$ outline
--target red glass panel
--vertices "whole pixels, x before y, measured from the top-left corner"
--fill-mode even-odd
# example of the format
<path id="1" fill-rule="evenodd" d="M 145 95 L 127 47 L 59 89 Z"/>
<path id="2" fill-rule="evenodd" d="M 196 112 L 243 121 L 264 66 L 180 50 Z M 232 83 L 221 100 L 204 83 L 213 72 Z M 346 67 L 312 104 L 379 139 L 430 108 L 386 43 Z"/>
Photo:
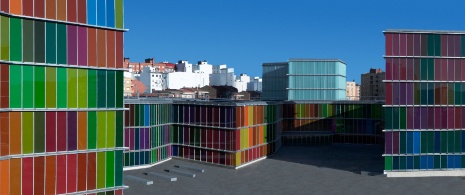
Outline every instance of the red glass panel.
<path id="1" fill-rule="evenodd" d="M 45 4 L 44 0 L 34 0 L 34 16 L 37 17 L 44 18 L 45 16 Z"/>
<path id="2" fill-rule="evenodd" d="M 92 190 L 96 189 L 96 153 L 88 153 L 88 162 L 87 167 L 88 165 L 87 174 L 87 190 Z"/>
<path id="3" fill-rule="evenodd" d="M 23 158 L 22 161 L 22 194 L 33 194 L 33 158 Z"/>
<path id="4" fill-rule="evenodd" d="M 116 61 L 115 59 L 116 64 L 116 68 L 123 68 L 124 57 L 123 56 L 123 33 L 121 32 L 115 32 L 116 34 Z"/>
<path id="5" fill-rule="evenodd" d="M 442 73 L 441 59 L 434 59 L 435 63 L 434 61 L 434 80 L 438 81 L 442 80 L 442 76 L 441 71 Z M 445 68 L 444 70 L 446 70 Z"/>
<path id="6" fill-rule="evenodd" d="M 77 187 L 78 187 L 77 191 L 84 191 L 86 190 L 87 174 L 87 154 L 78 154 L 78 167 L 77 171 L 78 177 Z"/>
<path id="7" fill-rule="evenodd" d="M 76 182 L 77 176 L 76 178 L 77 170 L 77 155 L 75 154 L 71 154 L 67 155 L 67 165 L 68 163 L 67 170 L 67 192 L 70 193 L 76 192 L 77 188 L 77 180 Z"/>
<path id="8" fill-rule="evenodd" d="M 406 56 L 407 52 L 406 51 L 407 44 L 406 43 L 406 39 L 407 35 L 405 34 L 400 34 L 399 37 L 399 52 L 400 56 Z"/>
<path id="9" fill-rule="evenodd" d="M 440 35 L 441 43 L 441 56 L 448 56 L 448 35 Z"/>
<path id="10" fill-rule="evenodd" d="M 108 50 L 107 51 L 107 60 L 108 68 L 115 68 L 116 64 L 115 63 L 116 56 L 115 58 L 115 31 L 111 31 L 110 30 L 106 31 L 107 35 L 106 40 L 107 38 L 107 42 L 106 42 Z M 198 117 L 200 117 L 200 115 L 195 115 Z"/>
<path id="11" fill-rule="evenodd" d="M 44 176 L 45 174 L 45 158 L 43 157 L 35 157 L 34 160 L 34 194 L 44 194 L 45 188 Z"/>
<path id="12" fill-rule="evenodd" d="M 9 4 L 9 0 L 2 0 L 0 3 L 0 10 L 7 13 L 11 12 L 9 10 L 10 5 Z"/>
<path id="13" fill-rule="evenodd" d="M 56 142 L 57 138 L 56 134 L 57 124 L 56 117 L 56 112 L 46 112 L 46 152 L 56 152 Z"/>
<path id="14" fill-rule="evenodd" d="M 33 0 L 22 0 L 23 2 L 23 7 L 22 5 L 23 11 L 23 15 L 27 16 L 31 16 L 32 18 L 34 9 L 33 2 Z"/>
<path id="15" fill-rule="evenodd" d="M 453 35 L 454 39 L 454 54 L 453 56 L 457 57 L 461 56 L 461 39 L 460 35 Z"/>
<path id="16" fill-rule="evenodd" d="M 441 110 L 441 129 L 447 129 L 447 117 L 448 111 L 447 109 L 449 108 L 445 107 L 442 107 Z"/>
<path id="17" fill-rule="evenodd" d="M 413 37 L 414 41 L 413 42 L 413 51 L 414 56 L 420 56 L 421 54 L 421 35 L 419 34 L 414 34 Z"/>
<path id="18" fill-rule="evenodd" d="M 454 129 L 456 128 L 455 123 L 455 118 L 454 114 L 455 112 L 454 107 L 451 107 L 447 108 L 448 113 L 447 122 L 447 127 L 445 128 L 450 129 Z"/>
<path id="19" fill-rule="evenodd" d="M 393 34 L 392 37 L 392 43 L 393 41 L 392 48 L 393 46 L 392 51 L 393 56 L 399 56 L 399 34 Z"/>
<path id="20" fill-rule="evenodd" d="M 78 22 L 81 23 L 86 24 L 87 22 L 86 23 L 87 17 L 87 10 L 86 1 L 81 0 L 77 0 L 77 5 L 78 3 L 77 7 L 78 11 L 77 10 L 78 18 Z"/>
<path id="21" fill-rule="evenodd" d="M 67 119 L 66 112 L 57 112 L 57 150 L 60 151 L 66 151 L 67 149 L 67 122 L 66 124 Z"/>
<path id="22" fill-rule="evenodd" d="M 66 174 L 67 170 L 66 163 L 66 155 L 61 155 L 57 156 L 57 167 L 56 186 L 56 192 L 57 194 L 61 194 L 66 193 Z"/>
<path id="23" fill-rule="evenodd" d="M 412 58 L 408 58 L 406 62 L 407 70 L 407 80 L 414 80 L 414 60 Z"/>
<path id="24" fill-rule="evenodd" d="M 76 0 L 67 0 L 67 21 L 74 22 L 78 21 L 77 20 L 77 15 L 76 11 L 77 13 L 76 6 L 77 8 Z"/>
<path id="25" fill-rule="evenodd" d="M 414 34 L 407 34 L 407 56 L 413 56 L 414 46 Z"/>
<path id="26" fill-rule="evenodd" d="M 96 29 L 94 28 L 87 28 L 88 38 L 88 45 L 87 43 L 88 48 L 87 49 L 88 53 L 87 58 L 88 56 L 88 66 L 95 67 L 97 66 L 97 38 Z"/>
<path id="27" fill-rule="evenodd" d="M 399 59 L 397 58 L 393 58 L 392 61 L 392 74 L 393 80 L 398 80 L 400 79 L 400 75 L 399 70 L 400 70 Z"/>
<path id="28" fill-rule="evenodd" d="M 387 58 L 386 61 L 386 80 L 392 80 L 393 76 L 392 75 L 392 62 L 393 58 Z"/>
<path id="29" fill-rule="evenodd" d="M 385 36 L 385 52 L 386 56 L 391 56 L 392 54 L 392 34 L 390 33 L 386 33 Z"/>
<path id="30" fill-rule="evenodd" d="M 441 74 L 441 79 L 442 81 L 446 81 L 447 79 L 447 59 L 441 59 L 440 61 L 441 63 L 440 68 L 442 69 Z"/>
<path id="31" fill-rule="evenodd" d="M 400 80 L 406 80 L 407 73 L 406 58 L 401 58 L 400 60 L 399 58 L 400 74 Z"/>
<path id="32" fill-rule="evenodd" d="M 461 129 L 463 128 L 462 124 L 461 120 L 462 122 L 462 108 L 460 107 L 455 107 L 455 123 L 454 125 L 456 129 Z"/>
<path id="33" fill-rule="evenodd" d="M 455 73 L 455 69 L 454 71 L 455 63 L 454 65 L 455 60 L 453 59 L 448 59 L 447 62 L 447 72 L 448 72 L 447 76 L 447 80 L 450 81 L 454 81 L 455 79 L 454 77 Z"/>
<path id="34" fill-rule="evenodd" d="M 459 66 L 463 67 L 464 67 L 464 68 L 461 68 L 461 76 L 462 80 L 465 80 L 465 64 L 465 59 L 461 59 L 457 61 L 462 65 Z"/>

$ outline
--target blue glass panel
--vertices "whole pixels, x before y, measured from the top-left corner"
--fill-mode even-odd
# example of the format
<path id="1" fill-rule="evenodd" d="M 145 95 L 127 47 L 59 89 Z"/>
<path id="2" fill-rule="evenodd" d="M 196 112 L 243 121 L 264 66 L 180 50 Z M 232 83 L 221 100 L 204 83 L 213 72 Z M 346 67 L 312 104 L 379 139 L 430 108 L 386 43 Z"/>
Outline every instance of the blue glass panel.
<path id="1" fill-rule="evenodd" d="M 140 156 L 139 152 L 135 152 L 135 165 L 140 165 Z"/>
<path id="2" fill-rule="evenodd" d="M 172 146 L 172 155 L 174 156 L 178 156 L 178 148 L 180 147 L 176 146 Z"/>
<path id="3" fill-rule="evenodd" d="M 87 23 L 91 25 L 95 25 L 97 24 L 96 19 L 96 0 L 87 0 Z"/>
<path id="4" fill-rule="evenodd" d="M 428 169 L 433 169 L 434 167 L 434 156 L 427 156 L 428 160 L 428 161 L 427 165 Z"/>
<path id="5" fill-rule="evenodd" d="M 399 157 L 398 156 L 394 156 L 393 159 L 393 170 L 399 170 Z"/>
<path id="6" fill-rule="evenodd" d="M 460 168 L 461 166 L 461 157 L 463 156 L 458 155 L 454 155 L 454 168 Z"/>
<path id="7" fill-rule="evenodd" d="M 413 156 L 407 156 L 407 169 L 413 169 L 413 164 L 414 164 L 413 160 Z"/>
<path id="8" fill-rule="evenodd" d="M 413 153 L 415 154 L 419 154 L 420 152 L 420 132 L 413 132 Z"/>
<path id="9" fill-rule="evenodd" d="M 150 110 L 149 105 L 144 105 L 145 109 L 144 110 L 144 116 L 145 120 L 144 121 L 144 126 L 150 126 Z"/>
<path id="10" fill-rule="evenodd" d="M 135 134 L 134 132 L 135 142 L 135 150 L 139 150 L 140 146 L 140 135 L 139 135 L 140 133 L 139 128 L 137 128 L 134 130 Z"/>
<path id="11" fill-rule="evenodd" d="M 427 164 L 428 166 L 427 156 L 421 156 L 420 159 L 421 163 L 420 161 L 420 169 L 423 169 L 424 170 L 428 168 Z"/>
<path id="12" fill-rule="evenodd" d="M 107 22 L 106 26 L 114 28 L 115 26 L 115 7 L 114 0 L 106 0 L 106 4 L 107 10 L 106 8 L 107 14 L 107 18 L 106 16 Z"/>
<path id="13" fill-rule="evenodd" d="M 447 157 L 447 168 L 450 169 L 455 168 L 454 164 L 455 160 L 455 156 L 454 155 L 450 155 L 448 156 Z"/>
<path id="14" fill-rule="evenodd" d="M 106 24 L 106 17 L 105 8 L 106 8 L 105 4 L 106 0 L 97 0 L 97 25 L 100 26 L 105 26 Z"/>
<path id="15" fill-rule="evenodd" d="M 440 132 L 434 132 L 434 153 L 440 153 L 440 143 L 441 145 L 440 139 L 441 141 L 440 136 Z"/>

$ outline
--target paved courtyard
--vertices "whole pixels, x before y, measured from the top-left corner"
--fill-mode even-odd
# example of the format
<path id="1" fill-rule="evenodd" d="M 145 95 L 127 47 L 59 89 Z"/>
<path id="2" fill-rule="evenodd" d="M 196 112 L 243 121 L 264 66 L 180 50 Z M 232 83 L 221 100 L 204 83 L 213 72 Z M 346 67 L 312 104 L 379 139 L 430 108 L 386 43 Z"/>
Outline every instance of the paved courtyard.
<path id="1" fill-rule="evenodd" d="M 383 166 L 382 149 L 377 146 L 343 145 L 335 145 L 331 146 L 282 147 L 278 153 L 266 159 L 237 170 L 197 163 L 192 161 L 178 160 L 174 159 L 151 168 L 141 170 L 125 171 L 124 175 L 132 175 L 154 181 L 154 185 L 148 185 L 125 178 L 124 183 L 130 188 L 124 191 L 125 195 L 142 194 L 465 194 L 465 178 L 461 177 L 408 178 L 388 178 L 382 175 Z M 197 173 L 194 179 L 165 172 L 166 169 L 173 169 L 175 165 L 186 165 L 205 169 L 205 173 Z M 160 180 L 142 173 L 153 172 L 176 176 L 178 181 L 172 182 Z"/>

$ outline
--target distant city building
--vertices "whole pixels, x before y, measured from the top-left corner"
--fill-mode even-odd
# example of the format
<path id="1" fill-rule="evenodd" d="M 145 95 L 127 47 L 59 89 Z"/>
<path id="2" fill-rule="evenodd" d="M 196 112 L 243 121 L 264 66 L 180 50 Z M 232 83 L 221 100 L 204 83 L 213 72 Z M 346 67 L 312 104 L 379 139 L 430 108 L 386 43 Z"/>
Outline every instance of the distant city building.
<path id="1" fill-rule="evenodd" d="M 360 85 L 355 83 L 355 81 L 351 81 L 353 82 L 346 82 L 346 99 L 349 100 L 356 100 L 354 101 L 360 100 Z"/>
<path id="2" fill-rule="evenodd" d="M 266 99 L 297 100 L 346 100 L 346 65 L 343 61 L 335 59 L 289 59 L 289 62 L 269 63 L 263 63 L 263 91 L 262 96 Z"/>
<path id="3" fill-rule="evenodd" d="M 160 62 L 156 63 L 154 62 L 154 58 L 148 58 L 144 60 L 146 61 L 142 63 L 140 62 L 130 62 L 130 58 L 125 58 L 124 61 L 124 68 L 129 69 L 129 72 L 131 72 L 135 74 L 135 76 L 138 76 L 142 71 L 145 67 L 151 67 L 152 72 L 156 72 L 165 73 L 174 72 L 175 66 L 175 64 L 167 62 Z"/>
<path id="4" fill-rule="evenodd" d="M 254 77 L 247 85 L 247 91 L 256 91 L 261 92 L 262 90 L 262 78 L 256 77 Z"/>
<path id="5" fill-rule="evenodd" d="M 234 84 L 235 78 L 236 80 L 234 73 L 234 68 L 227 68 L 227 66 L 225 65 L 217 65 L 213 66 L 213 72 L 210 76 L 210 86 L 233 86 Z"/>
<path id="6" fill-rule="evenodd" d="M 371 68 L 369 72 L 361 75 L 361 100 L 384 100 L 385 98 L 385 86 L 383 82 L 385 78 L 386 74 L 380 69 L 375 69 Z"/>

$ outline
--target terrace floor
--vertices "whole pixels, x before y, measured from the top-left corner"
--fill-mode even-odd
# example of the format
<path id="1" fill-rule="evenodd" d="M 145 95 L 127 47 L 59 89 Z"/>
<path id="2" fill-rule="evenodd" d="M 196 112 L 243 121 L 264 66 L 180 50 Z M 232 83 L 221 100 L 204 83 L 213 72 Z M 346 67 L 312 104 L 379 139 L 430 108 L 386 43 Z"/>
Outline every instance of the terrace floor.
<path id="1" fill-rule="evenodd" d="M 130 188 L 123 191 L 125 195 L 142 194 L 266 194 L 392 194 L 465 194 L 465 178 L 461 177 L 398 178 L 387 178 L 382 174 L 384 161 L 381 155 L 383 151 L 379 146 L 349 145 L 334 145 L 328 146 L 282 147 L 278 153 L 263 160 L 237 170 L 188 161 L 174 159 L 150 168 L 139 170 L 125 171 L 124 175 L 132 175 L 154 181 L 154 185 L 148 185 L 125 178 L 124 183 Z M 175 165 L 186 165 L 204 169 L 205 173 L 196 173 L 195 179 L 176 175 L 178 180 L 174 182 L 164 181 L 142 174 L 148 172 L 154 172 L 169 175 L 173 175 L 163 170 L 173 169 Z"/>

